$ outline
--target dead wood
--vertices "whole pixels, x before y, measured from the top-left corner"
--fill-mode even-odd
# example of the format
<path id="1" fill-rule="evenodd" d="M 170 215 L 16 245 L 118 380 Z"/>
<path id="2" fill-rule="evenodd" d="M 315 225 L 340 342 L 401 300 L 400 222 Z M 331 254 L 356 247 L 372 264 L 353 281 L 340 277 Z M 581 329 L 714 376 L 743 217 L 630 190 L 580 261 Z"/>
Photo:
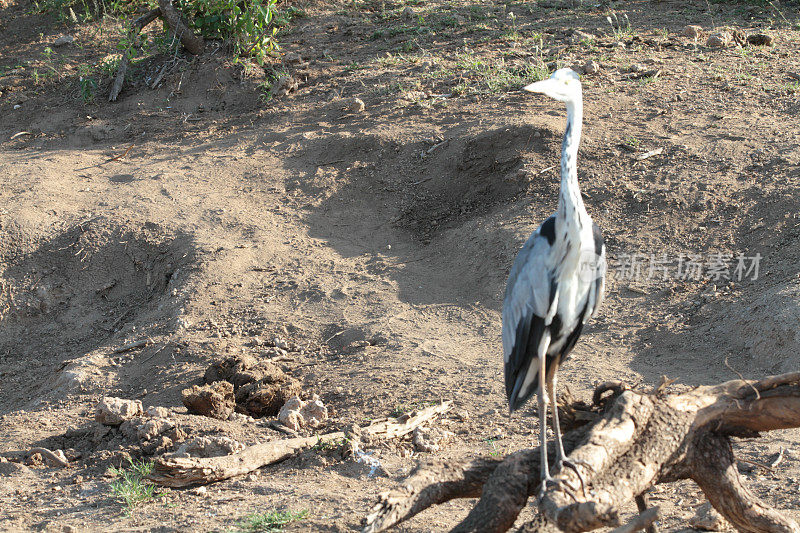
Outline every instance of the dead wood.
<path id="1" fill-rule="evenodd" d="M 156 460 L 150 479 L 159 484 L 171 487 L 183 487 L 214 482 L 251 472 L 261 467 L 284 460 L 301 450 L 311 447 L 319 443 L 330 444 L 340 442 L 346 437 L 345 432 L 332 432 L 325 435 L 277 440 L 251 446 L 235 454 L 219 457 L 204 458 L 163 456 Z M 360 435 L 372 440 L 391 439 L 409 434 L 416 428 L 449 410 L 453 403 L 448 401 L 400 417 L 383 420 L 360 429 Z"/>
<path id="2" fill-rule="evenodd" d="M 178 37 L 183 45 L 191 54 L 196 55 L 202 53 L 204 46 L 204 42 L 203 38 L 194 34 L 186 25 L 181 18 L 181 16 L 172 4 L 172 0 L 159 0 L 159 7 L 163 18 Z"/>
<path id="3" fill-rule="evenodd" d="M 453 498 L 475 497 L 476 485 L 482 485 L 481 499 L 470 514 L 454 531 L 502 532 L 511 527 L 530 496 L 538 496 L 540 516 L 520 530 L 531 532 L 559 531 L 575 533 L 606 527 L 620 527 L 619 508 L 656 484 L 691 478 L 698 483 L 714 507 L 742 532 L 800 532 L 796 524 L 759 500 L 745 488 L 737 472 L 729 440 L 731 436 L 752 437 L 763 431 L 800 426 L 800 373 L 791 373 L 755 381 L 735 380 L 714 386 L 700 387 L 682 394 L 666 395 L 627 391 L 620 394 L 598 421 L 564 435 L 565 448 L 581 475 L 569 468 L 553 475 L 560 483 L 537 495 L 539 484 L 538 449 L 515 452 L 502 461 L 476 459 L 465 464 L 437 464 L 421 467 L 397 490 L 382 494 L 365 521 L 364 532 L 383 531 L 431 506 Z M 640 524 L 654 524 L 653 511 L 640 509 Z M 580 477 L 586 482 L 585 492 Z"/>
<path id="4" fill-rule="evenodd" d="M 132 43 L 144 27 L 160 16 L 167 23 L 186 49 L 195 56 L 202 52 L 204 45 L 202 37 L 196 36 L 186 25 L 172 4 L 171 0 L 159 0 L 159 7 L 152 10 L 134 20 L 129 31 L 129 39 Z M 131 58 L 131 48 L 129 47 L 123 54 L 109 93 L 109 101 L 116 101 L 122 89 Z"/>
<path id="5" fill-rule="evenodd" d="M 122 89 L 131 57 L 131 51 L 129 47 L 123 54 L 113 83 L 109 93 L 109 101 L 116 101 Z M 137 18 L 131 25 L 128 36 L 132 39 L 136 37 L 142 29 L 158 17 L 161 13 L 161 9 L 157 8 Z"/>

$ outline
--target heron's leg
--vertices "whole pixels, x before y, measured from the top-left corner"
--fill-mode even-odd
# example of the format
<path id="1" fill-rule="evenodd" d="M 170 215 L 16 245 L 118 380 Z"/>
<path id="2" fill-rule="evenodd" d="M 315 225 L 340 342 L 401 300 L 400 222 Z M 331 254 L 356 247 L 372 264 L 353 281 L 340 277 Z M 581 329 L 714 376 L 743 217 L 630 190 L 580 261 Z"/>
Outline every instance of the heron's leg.
<path id="1" fill-rule="evenodd" d="M 556 372 L 554 371 L 548 380 L 548 384 L 547 386 L 551 404 L 553 425 L 555 435 L 556 447 L 555 451 L 556 455 L 555 459 L 559 469 L 566 457 L 563 446 L 561 435 L 556 393 L 557 379 Z"/>
<path id="2" fill-rule="evenodd" d="M 545 491 L 547 482 L 552 479 L 549 473 L 546 432 L 547 430 L 547 403 L 545 371 L 546 363 L 546 349 L 544 354 L 540 349 L 538 375 L 539 379 L 537 395 L 540 424 L 540 477 L 542 484 L 540 491 L 540 497 Z"/>
<path id="3" fill-rule="evenodd" d="M 556 446 L 555 454 L 556 466 L 558 470 L 564 467 L 571 468 L 576 474 L 581 484 L 582 493 L 586 494 L 585 482 L 581 473 L 577 468 L 575 463 L 581 464 L 583 461 L 573 461 L 567 458 L 564 451 L 560 427 L 556 392 L 557 380 L 556 372 L 554 370 L 549 378 L 547 386 L 551 404 Z"/>

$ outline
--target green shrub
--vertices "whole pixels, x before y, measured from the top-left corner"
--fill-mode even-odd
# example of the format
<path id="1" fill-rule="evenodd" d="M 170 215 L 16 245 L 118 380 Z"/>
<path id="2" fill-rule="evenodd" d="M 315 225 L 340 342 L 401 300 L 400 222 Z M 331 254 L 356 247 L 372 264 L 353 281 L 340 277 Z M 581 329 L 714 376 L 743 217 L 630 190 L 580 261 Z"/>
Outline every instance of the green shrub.
<path id="1" fill-rule="evenodd" d="M 183 11 L 191 20 L 192 27 L 205 38 L 214 39 L 222 39 L 232 44 L 237 57 L 253 57 L 262 64 L 269 54 L 278 47 L 275 38 L 278 28 L 272 21 L 276 14 L 276 0 L 250 0 L 244 3 L 237 0 L 183 0 L 181 7 Z"/>

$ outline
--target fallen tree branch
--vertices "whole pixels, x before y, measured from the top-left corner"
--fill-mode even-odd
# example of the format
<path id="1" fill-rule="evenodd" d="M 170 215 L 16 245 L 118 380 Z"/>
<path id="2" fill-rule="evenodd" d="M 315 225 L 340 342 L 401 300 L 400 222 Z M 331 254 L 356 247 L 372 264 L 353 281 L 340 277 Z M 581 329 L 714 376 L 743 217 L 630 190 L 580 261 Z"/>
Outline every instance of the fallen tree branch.
<path id="1" fill-rule="evenodd" d="M 334 432 L 318 436 L 283 439 L 255 445 L 235 454 L 219 457 L 204 458 L 163 456 L 157 459 L 149 479 L 159 484 L 171 487 L 183 487 L 214 482 L 251 472 L 266 465 L 278 462 L 286 459 L 299 451 L 320 443 L 330 444 L 342 441 L 346 436 L 344 432 Z M 400 417 L 374 423 L 361 429 L 360 434 L 371 439 L 381 440 L 399 437 L 410 433 L 417 427 L 433 419 L 451 408 L 452 402 L 447 401 Z"/>
<path id="2" fill-rule="evenodd" d="M 196 35 L 186 26 L 181 17 L 172 4 L 172 0 L 159 0 L 159 6 L 162 18 L 165 20 L 172 30 L 178 37 L 185 48 L 193 55 L 198 55 L 203 52 L 204 45 L 204 41 L 202 37 Z"/>
<path id="3" fill-rule="evenodd" d="M 800 373 L 791 373 L 755 381 L 735 380 L 714 386 L 700 387 L 682 394 L 652 395 L 632 391 L 622 392 L 597 422 L 564 435 L 566 452 L 581 474 L 568 468 L 554 474 L 557 483 L 540 495 L 539 516 L 521 531 L 578 533 L 604 527 L 619 527 L 619 508 L 656 484 L 691 478 L 699 484 L 716 510 L 740 530 L 755 533 L 800 532 L 796 524 L 759 500 L 745 488 L 738 476 L 729 442 L 729 436 L 752 437 L 763 431 L 800 426 Z M 430 465 L 418 470 L 397 490 L 379 495 L 379 501 L 364 521 L 364 533 L 382 531 L 447 498 L 475 497 L 477 483 L 483 486 L 480 501 L 455 531 L 503 532 L 511 527 L 528 498 L 535 495 L 539 487 L 538 449 L 516 452 L 500 462 L 477 459 L 465 464 Z M 582 492 L 580 477 L 586 482 L 587 490 Z M 651 516 L 652 511 L 639 509 L 642 515 Z"/>
<path id="4" fill-rule="evenodd" d="M 116 101 L 122 89 L 131 57 L 131 50 L 130 47 L 124 51 L 113 83 L 109 93 L 109 101 Z M 161 9 L 157 8 L 137 18 L 131 25 L 129 32 L 129 37 L 132 41 L 139 33 L 142 29 L 158 17 L 161 13 Z"/>
<path id="5" fill-rule="evenodd" d="M 166 22 L 187 50 L 194 55 L 200 54 L 204 47 L 203 38 L 195 35 L 186 25 L 170 0 L 159 0 L 159 7 L 152 10 L 134 20 L 129 31 L 129 41 L 133 42 L 143 28 L 159 17 Z M 109 101 L 116 101 L 123 87 L 126 73 L 130 63 L 132 52 L 130 46 L 123 54 L 109 93 Z"/>

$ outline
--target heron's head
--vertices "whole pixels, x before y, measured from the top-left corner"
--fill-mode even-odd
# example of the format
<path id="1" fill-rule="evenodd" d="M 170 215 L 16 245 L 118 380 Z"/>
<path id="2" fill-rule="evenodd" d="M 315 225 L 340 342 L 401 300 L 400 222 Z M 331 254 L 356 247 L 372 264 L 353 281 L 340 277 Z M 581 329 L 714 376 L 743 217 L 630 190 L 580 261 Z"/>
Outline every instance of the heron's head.
<path id="1" fill-rule="evenodd" d="M 581 100 L 581 83 L 578 74 L 570 68 L 563 68 L 554 72 L 550 78 L 525 86 L 523 89 L 533 93 L 541 93 L 560 101 L 565 102 L 575 102 Z"/>

